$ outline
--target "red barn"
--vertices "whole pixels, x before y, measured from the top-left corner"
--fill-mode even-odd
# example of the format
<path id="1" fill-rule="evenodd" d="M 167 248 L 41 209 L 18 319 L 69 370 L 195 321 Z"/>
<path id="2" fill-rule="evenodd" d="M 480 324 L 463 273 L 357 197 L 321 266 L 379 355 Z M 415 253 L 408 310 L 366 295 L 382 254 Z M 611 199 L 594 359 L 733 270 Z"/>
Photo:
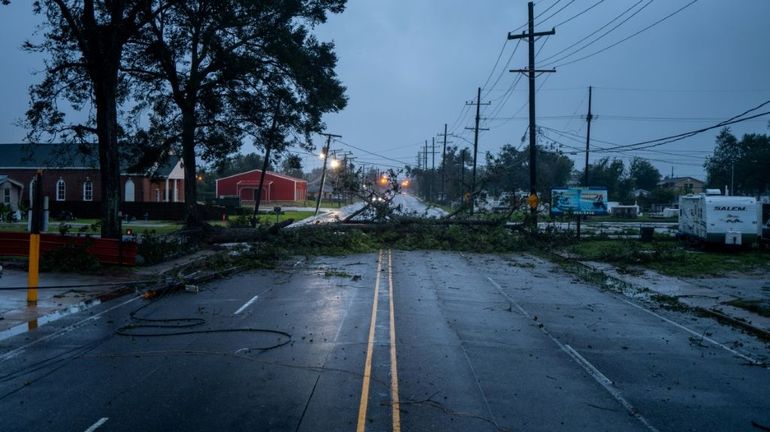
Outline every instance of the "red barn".
<path id="1" fill-rule="evenodd" d="M 262 201 L 305 201 L 307 194 L 307 181 L 289 176 L 268 171 L 265 175 L 261 196 Z M 238 197 L 242 204 L 254 201 L 260 184 L 261 170 L 256 169 L 216 180 L 216 198 Z"/>

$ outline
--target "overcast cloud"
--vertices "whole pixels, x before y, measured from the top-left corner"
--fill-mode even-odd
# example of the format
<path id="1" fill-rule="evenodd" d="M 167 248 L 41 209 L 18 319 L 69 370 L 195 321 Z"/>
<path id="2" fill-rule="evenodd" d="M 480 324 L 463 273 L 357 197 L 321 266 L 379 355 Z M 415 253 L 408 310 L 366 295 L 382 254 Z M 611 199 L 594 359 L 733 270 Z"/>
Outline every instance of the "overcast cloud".
<path id="1" fill-rule="evenodd" d="M 605 154 L 598 148 L 653 139 L 714 124 L 770 99 L 770 58 L 768 54 L 770 2 L 763 0 L 700 0 L 660 24 L 604 52 L 568 65 L 563 63 L 594 53 L 657 21 L 691 2 L 687 0 L 603 0 L 544 0 L 535 3 L 536 31 L 546 31 L 556 25 L 556 35 L 538 40 L 539 66 L 556 66 L 557 72 L 538 77 L 537 124 L 560 132 L 543 129 L 543 133 L 555 141 L 581 165 L 583 156 L 574 148 L 583 148 L 588 85 L 594 86 L 593 111 L 598 117 L 592 125 L 592 160 L 609 155 L 628 159 L 634 156 L 650 158 L 663 174 L 687 175 L 703 178 L 703 159 L 713 148 L 716 130 L 647 151 Z M 517 41 L 506 42 L 506 34 L 526 23 L 527 1 L 395 0 L 383 1 L 349 0 L 347 10 L 316 29 L 319 39 L 336 42 L 340 77 L 348 89 L 349 105 L 342 113 L 326 116 L 328 131 L 344 136 L 333 148 L 353 151 L 360 161 L 381 165 L 400 165 L 391 159 L 414 165 L 420 145 L 443 130 L 444 123 L 463 138 L 452 138 L 455 144 L 465 146 L 473 133 L 464 129 L 474 123 L 465 102 L 475 98 L 476 90 L 492 75 L 482 94 L 492 105 L 482 108 L 482 127 L 491 128 L 480 137 L 480 152 L 496 152 L 504 144 L 520 145 L 527 128 L 527 84 L 524 78 L 509 92 L 518 75 L 503 71 Z M 21 52 L 19 47 L 38 21 L 27 2 L 13 2 L 12 6 L 0 8 L 0 50 L 5 58 L 0 86 L 0 142 L 20 142 L 26 132 L 13 125 L 28 107 L 26 88 L 38 79 L 32 72 L 42 69 L 42 57 Z M 559 58 L 582 46 L 576 46 L 553 58 L 555 65 L 546 60 L 591 33 L 636 4 L 624 17 L 642 9 L 617 29 L 573 56 L 559 62 Z M 733 126 L 734 133 L 767 133 L 768 116 Z M 521 41 L 507 69 L 526 67 L 527 44 Z M 318 159 L 306 155 L 306 170 L 318 164 Z M 599 2 L 597 6 L 567 23 L 557 25 Z M 587 42 L 618 24 L 623 18 L 593 36 Z M 505 43 L 499 65 L 492 69 Z M 377 155 L 349 147 L 355 146 Z"/>

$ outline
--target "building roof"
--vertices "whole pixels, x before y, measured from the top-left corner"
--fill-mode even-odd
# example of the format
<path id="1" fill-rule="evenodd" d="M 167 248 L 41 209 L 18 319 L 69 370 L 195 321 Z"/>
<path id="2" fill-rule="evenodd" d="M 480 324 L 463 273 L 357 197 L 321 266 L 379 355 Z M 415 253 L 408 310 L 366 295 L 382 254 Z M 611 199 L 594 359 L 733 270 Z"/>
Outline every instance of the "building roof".
<path id="1" fill-rule="evenodd" d="M 39 168 L 60 169 L 99 169 L 98 145 L 94 144 L 42 143 L 35 144 L 23 143 L 15 143 L 13 144 L 0 144 L 0 168 L 11 169 L 35 169 Z M 173 170 L 179 161 L 179 157 L 172 155 L 164 155 L 163 161 L 154 164 L 142 174 L 153 177 L 167 177 Z M 126 172 L 135 162 L 121 158 L 121 171 Z"/>
<path id="2" fill-rule="evenodd" d="M 7 182 L 15 185 L 19 187 L 23 188 L 23 184 L 17 181 L 10 178 L 6 175 L 0 175 L 0 185 Z"/>
<path id="3" fill-rule="evenodd" d="M 21 168 L 25 169 L 44 168 L 91 168 L 98 169 L 99 165 L 98 158 L 98 151 L 95 145 L 85 144 L 81 145 L 71 144 L 0 144 L 0 168 Z"/>
<path id="4" fill-rule="evenodd" d="M 307 182 L 306 180 L 289 176 L 284 174 L 277 173 L 272 171 L 266 171 L 264 174 L 284 179 L 295 182 Z M 226 179 L 246 174 L 253 173 L 260 173 L 263 171 L 259 169 L 254 169 L 252 170 L 246 171 L 234 174 L 216 179 L 217 182 Z"/>
<path id="5" fill-rule="evenodd" d="M 661 180 L 658 184 L 661 185 L 669 183 L 672 183 L 680 181 L 688 181 L 686 180 L 702 183 L 706 183 L 703 181 L 692 177 L 686 176 L 684 177 L 668 177 Z"/>

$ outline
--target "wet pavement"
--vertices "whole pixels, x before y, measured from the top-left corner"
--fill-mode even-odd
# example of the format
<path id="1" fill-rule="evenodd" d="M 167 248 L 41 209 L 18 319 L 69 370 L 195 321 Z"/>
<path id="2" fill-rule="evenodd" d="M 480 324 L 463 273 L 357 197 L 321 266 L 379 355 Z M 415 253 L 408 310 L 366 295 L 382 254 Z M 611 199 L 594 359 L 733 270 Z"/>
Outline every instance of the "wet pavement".
<path id="1" fill-rule="evenodd" d="M 103 274 L 82 275 L 71 273 L 56 273 L 44 272 L 40 273 L 37 293 L 38 300 L 36 304 L 28 303 L 27 272 L 6 266 L 0 279 L 0 340 L 30 331 L 74 313 L 87 310 L 104 302 L 134 292 L 143 285 L 143 281 L 156 281 L 167 273 L 174 273 L 174 269 L 182 267 L 198 260 L 203 259 L 216 252 L 209 250 L 203 250 L 190 255 L 155 265 L 136 268 L 125 268 L 113 267 Z"/>
<path id="2" fill-rule="evenodd" d="M 745 305 L 753 303 L 765 307 L 770 306 L 770 274 L 766 271 L 757 270 L 752 273 L 745 273 L 703 278 L 681 278 L 668 276 L 646 269 L 637 274 L 620 273 L 615 266 L 607 263 L 595 262 L 583 262 L 588 266 L 620 280 L 642 295 L 659 295 L 670 297 L 684 306 L 707 312 L 713 312 L 732 321 L 736 325 L 746 326 L 751 330 L 770 338 L 770 318 L 754 312 L 744 307 L 737 307 L 736 303 Z"/>
<path id="3" fill-rule="evenodd" d="M 495 256 L 445 252 L 384 250 L 379 253 L 294 261 L 276 269 L 245 273 L 204 285 L 200 293 L 178 293 L 150 301 L 130 295 L 69 316 L 30 332 L 0 341 L 0 430 L 129 431 L 201 430 L 328 431 L 352 430 L 457 431 L 559 430 L 614 431 L 748 430 L 770 424 L 770 372 L 765 363 L 770 352 L 766 344 L 711 319 L 663 309 L 582 283 L 548 262 L 526 255 Z"/>

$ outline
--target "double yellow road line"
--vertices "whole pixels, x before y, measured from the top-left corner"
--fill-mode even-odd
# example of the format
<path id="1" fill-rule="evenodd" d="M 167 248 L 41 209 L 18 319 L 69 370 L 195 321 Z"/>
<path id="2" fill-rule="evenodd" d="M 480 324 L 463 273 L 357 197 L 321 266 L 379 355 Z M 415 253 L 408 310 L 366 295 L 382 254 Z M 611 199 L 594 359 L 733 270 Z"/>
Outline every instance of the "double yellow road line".
<path id="1" fill-rule="evenodd" d="M 366 428 L 366 417 L 368 404 L 374 346 L 379 294 L 384 252 L 380 249 L 377 262 L 377 273 L 374 290 L 374 295 L 368 341 L 367 351 L 364 369 L 362 388 L 357 427 L 357 432 L 364 432 Z M 400 405 L 398 391 L 398 379 L 395 324 L 392 269 L 392 251 L 388 249 L 387 258 L 389 311 L 390 357 L 391 386 L 392 432 L 400 432 L 401 428 L 400 415 Z"/>

